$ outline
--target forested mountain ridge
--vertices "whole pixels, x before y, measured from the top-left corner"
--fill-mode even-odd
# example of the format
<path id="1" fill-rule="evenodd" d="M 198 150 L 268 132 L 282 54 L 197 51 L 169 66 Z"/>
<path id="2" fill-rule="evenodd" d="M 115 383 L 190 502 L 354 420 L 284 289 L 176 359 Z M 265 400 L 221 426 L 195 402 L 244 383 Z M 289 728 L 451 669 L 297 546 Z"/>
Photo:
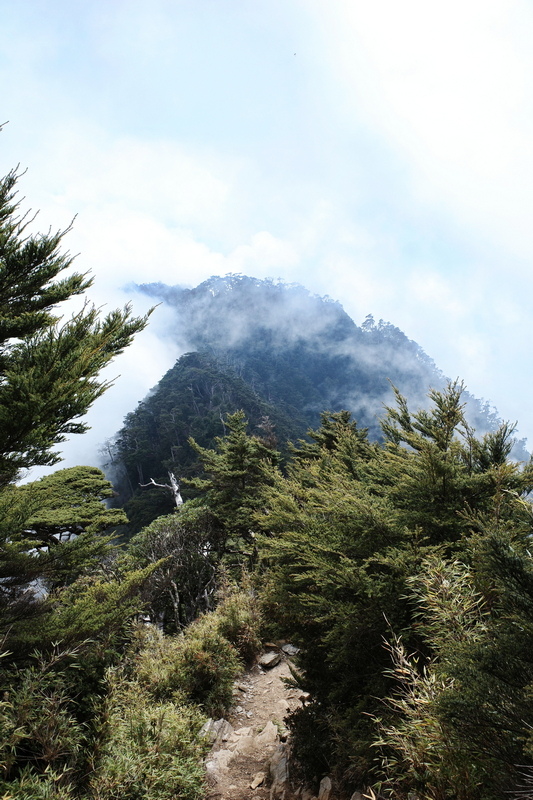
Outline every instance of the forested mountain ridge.
<path id="1" fill-rule="evenodd" d="M 359 327 L 336 301 L 312 295 L 301 286 L 237 275 L 211 278 L 192 289 L 153 283 L 137 287 L 143 292 L 175 309 L 174 329 L 170 332 L 184 354 L 142 403 L 126 417 L 125 424 L 109 447 L 108 471 L 120 493 L 120 504 L 125 504 L 134 530 L 140 528 L 158 515 L 172 510 L 171 494 L 140 486 L 152 480 L 165 484 L 171 471 L 182 480 L 199 475 L 198 459 L 188 440 L 191 436 L 204 447 L 212 447 L 216 437 L 224 434 L 224 416 L 241 408 L 245 412 L 251 431 L 286 452 L 287 442 L 304 438 L 308 429 L 318 426 L 321 412 L 348 409 L 374 441 L 381 437 L 380 422 L 385 407 L 394 401 L 393 385 L 407 398 L 412 409 L 426 407 L 428 390 L 445 386 L 446 378 L 427 354 L 394 325 L 368 316 Z M 494 411 L 465 391 L 466 417 L 470 425 L 480 433 L 496 429 L 499 422 Z M 527 454 L 519 442 L 513 455 L 526 460 Z"/>
<path id="2" fill-rule="evenodd" d="M 389 380 L 414 402 L 424 403 L 429 385 L 444 385 L 445 379 L 433 362 L 416 343 L 409 340 L 398 328 L 382 321 L 376 324 L 370 315 L 360 328 L 346 313 L 340 304 L 327 297 L 314 296 L 301 286 L 241 276 L 232 275 L 224 277 L 213 277 L 193 289 L 150 284 L 139 287 L 145 294 L 169 304 L 176 312 L 175 337 L 183 351 L 207 351 L 223 359 L 257 392 L 271 402 L 285 402 L 305 415 L 308 424 L 315 424 L 324 409 L 349 408 L 362 424 L 378 432 L 376 414 L 381 415 L 383 398 L 393 399 Z"/>

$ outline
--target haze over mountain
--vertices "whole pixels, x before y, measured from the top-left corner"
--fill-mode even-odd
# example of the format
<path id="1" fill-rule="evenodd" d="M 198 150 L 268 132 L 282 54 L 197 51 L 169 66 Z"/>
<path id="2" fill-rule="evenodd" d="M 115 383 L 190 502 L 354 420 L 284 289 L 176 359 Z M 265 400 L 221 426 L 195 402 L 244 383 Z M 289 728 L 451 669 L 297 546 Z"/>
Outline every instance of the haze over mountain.
<path id="1" fill-rule="evenodd" d="M 283 453 L 288 443 L 304 436 L 307 430 L 318 426 L 321 412 L 348 409 L 361 427 L 368 427 L 371 438 L 380 438 L 379 420 L 385 406 L 394 402 L 393 385 L 406 397 L 412 410 L 426 405 L 428 390 L 445 386 L 447 379 L 428 355 L 393 324 L 368 317 L 359 327 L 335 300 L 313 295 L 301 286 L 237 275 L 213 277 L 192 289 L 155 283 L 136 288 L 175 311 L 171 334 L 183 355 L 125 421 L 109 450 L 112 474 L 135 527 L 172 508 L 170 494 L 139 486 L 154 479 L 165 484 L 169 470 L 180 479 L 198 474 L 197 456 L 186 440 L 191 436 L 204 446 L 211 446 L 216 436 L 224 434 L 224 416 L 242 408 L 250 422 L 251 432 L 272 439 Z M 494 429 L 499 421 L 494 409 L 465 392 L 469 425 L 481 432 Z M 514 447 L 517 459 L 528 457 L 521 441 Z"/>

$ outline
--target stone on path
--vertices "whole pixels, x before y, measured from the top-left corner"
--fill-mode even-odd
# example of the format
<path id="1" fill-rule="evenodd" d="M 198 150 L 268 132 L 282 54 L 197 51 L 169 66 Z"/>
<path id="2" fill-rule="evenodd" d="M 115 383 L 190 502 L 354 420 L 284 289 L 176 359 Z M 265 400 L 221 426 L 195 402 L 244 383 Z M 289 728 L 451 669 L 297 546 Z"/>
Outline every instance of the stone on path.
<path id="1" fill-rule="evenodd" d="M 329 800 L 329 796 L 331 792 L 332 787 L 332 783 L 330 777 L 324 777 L 320 783 L 319 789 L 318 800 Z"/>
<path id="2" fill-rule="evenodd" d="M 294 656 L 300 652 L 300 648 L 297 647 L 289 643 L 283 645 L 281 649 L 284 653 L 290 657 Z"/>
<path id="3" fill-rule="evenodd" d="M 255 737 L 256 743 L 260 746 L 266 746 L 274 744 L 277 740 L 278 736 L 278 730 L 276 726 L 270 719 L 261 732 Z"/>
<path id="4" fill-rule="evenodd" d="M 270 800 L 283 797 L 285 793 L 288 780 L 288 750 L 286 744 L 280 743 L 270 763 L 271 788 L 270 793 Z"/>
<path id="5" fill-rule="evenodd" d="M 273 668 L 275 666 L 281 661 L 281 653 L 272 651 L 264 654 L 259 658 L 258 663 L 262 668 L 267 669 Z"/>
<path id="6" fill-rule="evenodd" d="M 229 750 L 223 749 L 224 750 L 219 750 L 211 754 L 209 759 L 206 762 L 206 768 L 208 779 L 215 780 L 215 782 L 218 774 L 227 773 L 229 762 L 233 756 L 233 752 Z"/>
<path id="7" fill-rule="evenodd" d="M 252 755 L 256 749 L 256 744 L 255 737 L 252 732 L 248 734 L 240 736 L 238 741 L 234 749 L 234 754 L 248 755 Z"/>
<path id="8" fill-rule="evenodd" d="M 205 760 L 208 791 L 206 800 L 268 800 L 270 793 L 270 800 L 303 800 L 301 790 L 293 795 L 289 784 L 290 756 L 290 745 L 279 741 L 288 737 L 288 731 L 279 730 L 287 711 L 299 706 L 299 692 L 286 686 L 283 681 L 289 677 L 290 670 L 286 654 L 279 653 L 279 646 L 276 652 L 266 651 L 263 656 L 264 663 L 263 668 L 258 664 L 234 683 L 233 696 L 237 707 L 233 709 L 232 726 L 225 720 L 210 720 L 203 729 L 204 736 L 214 747 Z M 276 666 L 276 661 L 280 666 L 272 670 L 266 665 Z M 334 800 L 330 797 L 321 800 Z"/>
<path id="9" fill-rule="evenodd" d="M 266 777 L 266 773 L 264 772 L 259 772 L 255 774 L 255 775 L 250 786 L 251 789 L 254 790 L 261 785 L 265 781 Z"/>
<path id="10" fill-rule="evenodd" d="M 204 725 L 200 731 L 200 736 L 206 737 L 212 746 L 220 744 L 223 741 L 228 741 L 234 730 L 231 724 L 226 720 L 222 718 L 215 721 L 211 717 Z"/>

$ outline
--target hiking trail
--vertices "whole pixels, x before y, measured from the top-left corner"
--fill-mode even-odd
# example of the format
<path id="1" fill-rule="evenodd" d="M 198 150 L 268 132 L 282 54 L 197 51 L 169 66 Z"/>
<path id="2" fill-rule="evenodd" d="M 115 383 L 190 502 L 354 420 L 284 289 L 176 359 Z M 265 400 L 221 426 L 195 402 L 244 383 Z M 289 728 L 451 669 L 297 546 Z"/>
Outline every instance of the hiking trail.
<path id="1" fill-rule="evenodd" d="M 203 731 L 212 741 L 212 748 L 206 759 L 207 785 L 207 800 L 289 800 L 296 795 L 290 789 L 288 777 L 288 758 L 289 754 L 288 733 L 284 720 L 288 713 L 302 704 L 307 696 L 298 689 L 284 682 L 291 677 L 289 657 L 280 648 L 264 654 L 254 666 L 240 677 L 234 684 L 234 702 L 228 719 L 210 720 Z"/>

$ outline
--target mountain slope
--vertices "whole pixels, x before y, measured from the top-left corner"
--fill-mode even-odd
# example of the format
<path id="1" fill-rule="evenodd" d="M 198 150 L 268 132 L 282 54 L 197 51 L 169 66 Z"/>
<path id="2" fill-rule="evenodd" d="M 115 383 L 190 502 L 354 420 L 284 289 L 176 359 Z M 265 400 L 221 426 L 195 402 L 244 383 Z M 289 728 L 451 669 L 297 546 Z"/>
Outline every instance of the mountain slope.
<path id="1" fill-rule="evenodd" d="M 212 446 L 215 437 L 224 433 L 223 421 L 226 414 L 242 408 L 250 421 L 251 433 L 274 440 L 282 451 L 288 441 L 303 437 L 308 427 L 317 427 L 321 411 L 350 410 L 361 426 L 368 427 L 372 439 L 380 436 L 379 420 L 385 404 L 393 402 L 392 384 L 406 396 L 412 409 L 425 406 L 428 389 L 443 387 L 447 380 L 423 350 L 395 326 L 369 317 L 359 327 L 336 301 L 311 295 L 304 287 L 234 275 L 211 278 L 192 290 L 151 283 L 138 288 L 176 310 L 173 335 L 184 354 L 149 395 L 127 418 L 114 444 L 114 476 L 135 528 L 172 509 L 171 498 L 163 490 L 139 489 L 152 478 L 164 483 L 170 470 L 180 479 L 198 473 L 196 454 L 186 441 L 191 435 L 203 446 Z M 469 423 L 478 430 L 494 430 L 498 421 L 494 412 L 467 393 Z"/>

